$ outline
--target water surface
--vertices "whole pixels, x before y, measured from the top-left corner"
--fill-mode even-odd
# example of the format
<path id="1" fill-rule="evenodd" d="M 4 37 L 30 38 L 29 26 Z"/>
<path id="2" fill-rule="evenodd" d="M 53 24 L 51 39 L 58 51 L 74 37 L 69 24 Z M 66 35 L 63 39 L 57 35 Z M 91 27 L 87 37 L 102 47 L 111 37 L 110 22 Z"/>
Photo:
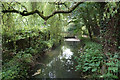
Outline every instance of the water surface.
<path id="1" fill-rule="evenodd" d="M 79 72 L 76 72 L 75 69 L 75 62 L 73 58 L 73 56 L 77 54 L 77 50 L 78 52 L 80 48 L 80 42 L 64 42 L 64 43 L 53 50 L 50 51 L 46 53 L 45 57 L 39 62 L 42 62 L 42 64 L 38 64 L 36 67 L 34 74 L 31 76 L 34 78 L 78 78 L 80 77 Z"/>

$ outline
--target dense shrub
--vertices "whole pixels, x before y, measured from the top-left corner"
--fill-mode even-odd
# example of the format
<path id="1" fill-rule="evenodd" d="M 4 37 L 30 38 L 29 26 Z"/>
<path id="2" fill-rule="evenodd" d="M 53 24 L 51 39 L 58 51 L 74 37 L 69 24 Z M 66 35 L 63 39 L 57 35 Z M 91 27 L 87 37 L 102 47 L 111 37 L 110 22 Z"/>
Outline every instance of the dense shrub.
<path id="1" fill-rule="evenodd" d="M 97 78 L 113 79 L 118 79 L 118 71 L 119 73 L 118 68 L 119 66 L 118 65 L 120 61 L 118 59 L 118 53 L 114 53 L 114 55 L 109 55 L 110 57 L 109 59 L 105 58 L 105 56 L 103 54 L 102 49 L 102 45 L 95 42 L 90 41 L 85 39 L 85 41 L 83 41 L 85 44 L 84 48 L 82 48 L 84 49 L 77 54 L 80 54 L 74 57 L 74 58 L 77 62 L 76 71 L 81 71 L 83 73 L 88 74 L 86 75 L 90 74 L 91 76 L 92 77 Z M 92 76 L 92 75 L 96 75 L 94 76 Z M 92 73 L 94 74 L 91 74 Z"/>
<path id="2" fill-rule="evenodd" d="M 38 29 L 35 28 L 34 30 L 34 28 L 32 29 L 23 30 L 19 29 L 14 32 L 10 32 L 12 31 L 4 32 L 3 30 L 2 36 L 3 42 L 2 40 L 3 48 L 4 49 L 12 50 L 10 49 L 14 50 L 16 48 L 18 50 L 27 48 L 33 45 L 30 43 L 35 42 L 33 43 L 34 45 L 36 41 L 42 41 L 46 39 L 44 38 L 48 35 L 45 33 L 47 33 L 46 29 L 42 30 Z"/>
<path id="3" fill-rule="evenodd" d="M 28 76 L 28 72 L 26 71 L 28 71 L 30 67 L 29 66 L 32 62 L 33 59 L 31 58 L 33 58 L 31 54 L 27 54 L 23 52 L 20 52 L 15 55 L 17 56 L 14 56 L 14 58 L 8 62 L 6 64 L 5 62 L 3 66 L 2 67 L 2 74 L 1 72 L 2 76 L 2 80 L 13 80 L 22 78 L 26 78 Z"/>
<path id="4" fill-rule="evenodd" d="M 101 77 L 109 79 L 118 79 L 119 71 L 118 69 L 120 68 L 119 64 L 120 62 L 118 58 L 118 54 L 120 53 L 114 53 L 113 57 L 111 54 L 110 58 L 103 62 L 105 63 L 103 65 L 107 66 L 106 67 L 104 71 L 104 74 L 99 77 Z"/>
<path id="5" fill-rule="evenodd" d="M 37 29 L 35 28 L 31 29 L 27 29 L 25 30 L 19 29 L 14 32 L 12 31 L 13 32 L 8 31 L 8 32 L 3 31 L 2 35 L 3 37 L 3 59 L 4 57 L 3 61 L 3 65 L 2 67 L 3 69 L 1 75 L 2 73 L 2 80 L 13 80 L 23 78 L 21 79 L 28 77 L 28 72 L 31 66 L 33 67 L 35 64 L 37 58 L 42 56 L 43 56 L 44 52 L 49 49 L 51 49 L 56 42 L 57 41 L 53 38 L 55 37 L 51 38 L 50 39 L 50 35 L 48 30 L 47 29 L 43 29 L 41 30 L 37 28 Z"/>
<path id="6" fill-rule="evenodd" d="M 83 72 L 98 73 L 100 73 L 100 66 L 103 58 L 102 55 L 101 51 L 102 47 L 101 45 L 94 42 L 86 42 L 84 48 L 82 52 L 79 52 L 79 56 L 75 56 L 74 58 L 75 58 L 78 64 L 76 67 L 76 70 L 79 70 Z"/>

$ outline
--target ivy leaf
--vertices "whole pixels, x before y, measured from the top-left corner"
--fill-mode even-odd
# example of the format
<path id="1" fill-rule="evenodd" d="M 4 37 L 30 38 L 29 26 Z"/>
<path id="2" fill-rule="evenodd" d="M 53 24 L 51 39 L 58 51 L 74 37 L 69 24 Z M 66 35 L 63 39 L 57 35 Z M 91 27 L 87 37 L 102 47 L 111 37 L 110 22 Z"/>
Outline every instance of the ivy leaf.
<path id="1" fill-rule="evenodd" d="M 94 68 L 93 67 L 92 72 L 94 72 L 98 69 L 96 68 Z"/>
<path id="2" fill-rule="evenodd" d="M 84 67 L 84 71 L 83 69 L 84 72 L 88 71 L 91 67 Z"/>
<path id="3" fill-rule="evenodd" d="M 100 62 L 98 62 L 97 61 L 96 66 L 99 66 L 100 64 Z"/>
<path id="4" fill-rule="evenodd" d="M 108 70 L 111 70 L 115 72 L 118 71 L 118 67 L 108 67 Z"/>
<path id="5" fill-rule="evenodd" d="M 84 65 L 89 65 L 89 63 L 85 63 Z"/>

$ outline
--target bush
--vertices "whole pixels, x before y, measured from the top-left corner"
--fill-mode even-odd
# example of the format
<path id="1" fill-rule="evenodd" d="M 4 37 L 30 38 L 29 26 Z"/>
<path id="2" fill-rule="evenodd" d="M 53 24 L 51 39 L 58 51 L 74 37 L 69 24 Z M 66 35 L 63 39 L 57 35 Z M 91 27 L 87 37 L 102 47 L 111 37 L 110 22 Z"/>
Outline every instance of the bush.
<path id="1" fill-rule="evenodd" d="M 103 65 L 106 65 L 108 67 L 105 69 L 105 73 L 101 76 L 100 77 L 111 79 L 118 79 L 118 74 L 119 76 L 118 72 L 119 72 L 118 68 L 120 68 L 120 66 L 118 65 L 120 62 L 118 59 L 118 54 L 120 53 L 115 53 L 112 57 L 111 55 L 109 60 L 108 58 L 104 63 Z"/>
<path id="2" fill-rule="evenodd" d="M 29 70 L 29 66 L 28 63 L 29 65 L 32 61 L 32 55 L 31 54 L 27 54 L 23 52 L 18 52 L 20 53 L 17 53 L 15 57 L 11 60 L 3 65 L 2 68 L 2 80 L 13 80 L 21 78 L 26 78 L 28 76 L 28 72 L 27 71 Z"/>
<path id="3" fill-rule="evenodd" d="M 119 73 L 118 67 L 120 67 L 118 64 L 120 63 L 119 59 L 118 61 L 118 56 L 120 53 L 114 53 L 114 55 L 109 55 L 110 57 L 110 59 L 106 59 L 104 55 L 103 54 L 102 49 L 102 45 L 94 42 L 92 42 L 86 39 L 87 40 L 83 41 L 85 44 L 84 49 L 83 47 L 83 51 L 78 53 L 79 54 L 78 56 L 74 56 L 74 58 L 77 62 L 76 71 L 81 71 L 82 73 L 86 73 L 91 75 L 92 77 L 97 78 L 95 77 L 99 78 L 112 79 L 118 79 L 118 71 Z M 92 76 L 91 74 L 92 73 L 96 76 Z M 104 70 L 103 68 L 104 65 Z M 101 72 L 102 71 L 104 72 Z"/>
<path id="4" fill-rule="evenodd" d="M 102 52 L 102 46 L 100 44 L 93 42 L 87 41 L 89 42 L 85 42 L 85 47 L 84 45 L 83 51 L 78 53 L 79 55 L 80 56 L 76 56 L 74 57 L 78 64 L 76 67 L 76 70 L 84 72 L 95 73 L 100 73 L 100 67 L 103 59 Z"/>
<path id="5" fill-rule="evenodd" d="M 9 31 L 7 32 L 3 31 L 2 35 L 3 41 L 2 40 L 3 49 L 14 50 L 16 48 L 18 50 L 24 49 L 29 47 L 33 45 L 34 46 L 33 44 L 36 44 L 38 40 L 39 41 L 44 41 L 45 36 L 47 35 L 46 32 L 39 29 L 31 29 L 23 30 L 19 29 L 14 32 Z"/>

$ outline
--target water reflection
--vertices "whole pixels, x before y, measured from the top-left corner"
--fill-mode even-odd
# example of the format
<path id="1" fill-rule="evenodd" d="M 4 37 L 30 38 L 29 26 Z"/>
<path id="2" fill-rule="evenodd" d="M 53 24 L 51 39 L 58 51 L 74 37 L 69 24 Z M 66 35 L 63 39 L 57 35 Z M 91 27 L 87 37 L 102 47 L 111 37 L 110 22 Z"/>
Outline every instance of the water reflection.
<path id="1" fill-rule="evenodd" d="M 73 54 L 74 53 L 70 51 L 72 50 L 66 47 L 67 46 L 62 46 L 62 52 L 60 56 L 57 56 L 61 59 L 63 59 L 63 58 L 67 59 L 71 59 Z"/>
<path id="2" fill-rule="evenodd" d="M 66 43 L 60 46 L 54 50 L 48 53 L 47 52 L 46 58 L 42 61 L 46 66 L 39 65 L 36 67 L 36 71 L 37 69 L 41 69 L 41 73 L 35 76 L 32 77 L 36 78 L 79 78 L 79 73 L 75 72 L 74 67 L 74 62 L 72 58 L 73 58 L 74 53 L 76 53 L 71 49 L 77 49 L 75 44 L 70 42 L 71 43 L 67 43 L 66 41 Z M 77 51 L 79 50 L 74 50 Z"/>
<path id="3" fill-rule="evenodd" d="M 55 73 L 55 71 L 51 72 L 49 72 L 49 77 L 52 78 L 56 78 Z"/>

